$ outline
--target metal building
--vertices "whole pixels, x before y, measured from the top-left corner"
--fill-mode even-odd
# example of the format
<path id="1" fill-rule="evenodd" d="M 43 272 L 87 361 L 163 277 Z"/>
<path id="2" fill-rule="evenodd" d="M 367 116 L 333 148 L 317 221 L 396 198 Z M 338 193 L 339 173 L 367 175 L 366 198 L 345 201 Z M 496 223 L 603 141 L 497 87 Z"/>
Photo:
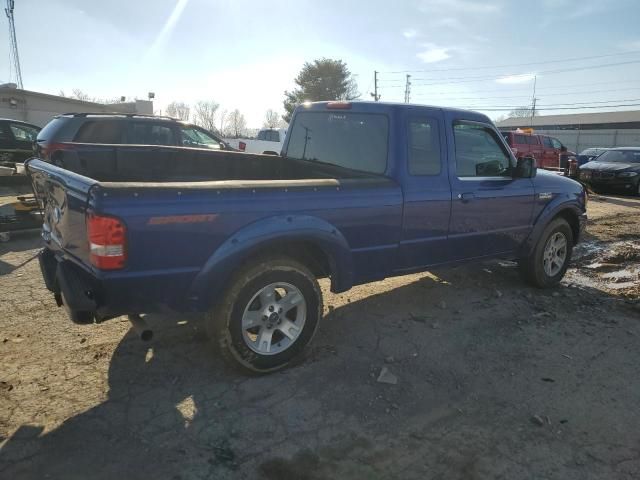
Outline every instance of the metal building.
<path id="1" fill-rule="evenodd" d="M 0 85 L 0 118 L 7 118 L 21 120 L 39 126 L 43 126 L 47 123 L 56 115 L 71 112 L 84 113 L 82 112 L 103 113 L 111 112 L 124 113 L 153 114 L 153 101 L 137 100 L 133 102 L 125 102 L 106 104 L 83 101 L 65 97 L 18 89 L 12 84 Z"/>
<path id="2" fill-rule="evenodd" d="M 640 146 L 640 110 L 630 111 L 587 113 L 560 115 L 547 115 L 530 118 L 510 118 L 495 124 L 501 130 L 510 130 L 520 128 L 533 128 L 535 133 L 546 134 L 556 137 L 571 150 L 578 152 L 591 147 L 605 147 Z"/>

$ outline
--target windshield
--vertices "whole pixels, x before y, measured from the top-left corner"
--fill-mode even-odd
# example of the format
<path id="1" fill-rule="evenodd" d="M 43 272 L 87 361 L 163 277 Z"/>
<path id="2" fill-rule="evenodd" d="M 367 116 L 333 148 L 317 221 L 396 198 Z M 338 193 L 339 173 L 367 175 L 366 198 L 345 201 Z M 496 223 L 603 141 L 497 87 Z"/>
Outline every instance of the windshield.
<path id="1" fill-rule="evenodd" d="M 346 168 L 374 173 L 382 173 L 386 170 L 387 156 L 388 128 L 388 119 L 385 115 L 336 112 L 301 112 L 295 118 L 288 145 L 287 152 L 288 157 L 337 165 Z"/>
<path id="2" fill-rule="evenodd" d="M 604 153 L 597 158 L 597 162 L 616 163 L 640 163 L 640 150 L 611 150 Z"/>

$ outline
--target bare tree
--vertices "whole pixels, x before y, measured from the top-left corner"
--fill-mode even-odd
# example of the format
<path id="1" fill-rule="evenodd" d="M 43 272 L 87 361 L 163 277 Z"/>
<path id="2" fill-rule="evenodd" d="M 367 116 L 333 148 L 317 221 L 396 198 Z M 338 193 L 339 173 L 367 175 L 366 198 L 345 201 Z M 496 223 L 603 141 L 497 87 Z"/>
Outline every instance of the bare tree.
<path id="1" fill-rule="evenodd" d="M 237 109 L 236 109 L 230 113 L 228 119 L 228 124 L 227 129 L 228 133 L 234 137 L 234 138 L 238 138 L 245 133 L 246 129 L 246 121 L 244 115 Z"/>
<path id="2" fill-rule="evenodd" d="M 508 115 L 509 118 L 529 118 L 533 115 L 536 116 L 540 115 L 538 110 L 533 111 L 531 107 L 526 106 L 522 106 L 511 111 Z"/>
<path id="3" fill-rule="evenodd" d="M 168 116 L 176 118 L 184 121 L 189 120 L 190 114 L 190 109 L 189 105 L 183 102 L 178 102 L 174 101 L 169 104 L 166 109 L 166 113 Z"/>
<path id="4" fill-rule="evenodd" d="M 273 129 L 277 128 L 280 122 L 280 115 L 276 111 L 272 109 L 268 109 L 265 114 L 264 122 L 263 127 Z"/>
<path id="5" fill-rule="evenodd" d="M 198 101 L 194 107 L 193 122 L 207 130 L 213 132 L 217 131 L 217 127 L 216 127 L 219 104 L 212 100 L 208 101 Z"/>
<path id="6" fill-rule="evenodd" d="M 289 124 L 284 118 L 284 117 L 281 116 L 279 119 L 278 124 L 278 128 L 285 129 L 285 130 L 288 128 Z"/>
<path id="7" fill-rule="evenodd" d="M 72 91 L 72 93 L 69 98 L 71 98 L 83 101 L 95 101 L 89 95 L 80 89 L 75 87 Z"/>
<path id="8" fill-rule="evenodd" d="M 222 110 L 219 116 L 220 125 L 218 130 L 222 136 L 225 133 L 227 124 L 228 114 L 227 110 Z"/>

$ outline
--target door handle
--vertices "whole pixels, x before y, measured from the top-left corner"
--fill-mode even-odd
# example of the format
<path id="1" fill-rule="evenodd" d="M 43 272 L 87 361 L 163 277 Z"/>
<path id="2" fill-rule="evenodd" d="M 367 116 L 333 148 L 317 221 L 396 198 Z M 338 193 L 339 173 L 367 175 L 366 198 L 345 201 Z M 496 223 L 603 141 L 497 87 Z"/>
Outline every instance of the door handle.
<path id="1" fill-rule="evenodd" d="M 458 199 L 462 200 L 463 203 L 466 203 L 475 198 L 475 194 L 470 192 L 465 192 L 467 193 L 459 193 L 458 195 Z"/>

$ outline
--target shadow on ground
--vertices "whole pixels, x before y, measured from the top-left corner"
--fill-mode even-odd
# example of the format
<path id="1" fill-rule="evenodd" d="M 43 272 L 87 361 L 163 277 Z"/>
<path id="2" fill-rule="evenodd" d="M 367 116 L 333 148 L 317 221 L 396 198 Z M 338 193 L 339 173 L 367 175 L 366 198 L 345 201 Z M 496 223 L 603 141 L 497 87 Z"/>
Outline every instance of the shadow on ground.
<path id="1" fill-rule="evenodd" d="M 634 426 L 640 424 L 637 402 L 640 392 L 635 377 L 640 356 L 636 338 L 624 332 L 637 326 L 629 312 L 599 291 L 572 287 L 543 292 L 522 287 L 514 268 L 496 263 L 459 268 L 365 298 L 331 309 L 304 362 L 283 372 L 263 377 L 243 377 L 221 364 L 205 337 L 199 317 L 154 316 L 156 340 L 144 345 L 129 331 L 113 353 L 108 374 L 109 392 L 106 400 L 44 434 L 39 426 L 22 425 L 0 452 L 0 476 L 9 479 L 125 479 L 257 478 L 280 479 L 368 478 L 546 478 L 552 476 L 565 479 L 620 478 L 640 472 L 640 435 Z M 384 365 L 398 376 L 397 385 L 382 385 L 375 380 Z M 84 394 L 78 389 L 68 392 L 69 401 Z"/>

